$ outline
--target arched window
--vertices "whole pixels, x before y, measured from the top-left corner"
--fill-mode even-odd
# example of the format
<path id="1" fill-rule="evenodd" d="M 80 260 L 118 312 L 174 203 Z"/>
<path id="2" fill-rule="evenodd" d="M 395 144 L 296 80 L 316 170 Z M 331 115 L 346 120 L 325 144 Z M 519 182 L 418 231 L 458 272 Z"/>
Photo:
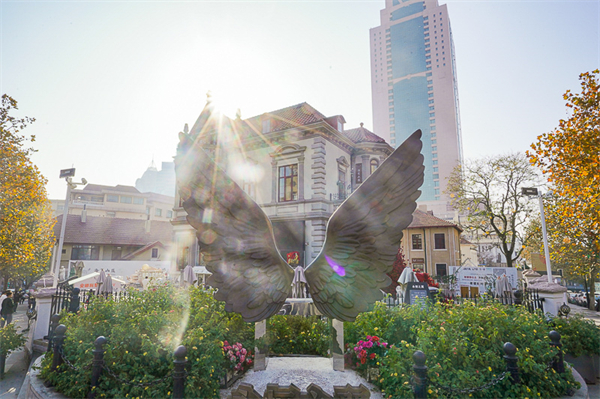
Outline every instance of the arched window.
<path id="1" fill-rule="evenodd" d="M 379 166 L 379 162 L 375 159 L 371 159 L 370 162 L 370 174 L 373 174 L 378 167 Z"/>

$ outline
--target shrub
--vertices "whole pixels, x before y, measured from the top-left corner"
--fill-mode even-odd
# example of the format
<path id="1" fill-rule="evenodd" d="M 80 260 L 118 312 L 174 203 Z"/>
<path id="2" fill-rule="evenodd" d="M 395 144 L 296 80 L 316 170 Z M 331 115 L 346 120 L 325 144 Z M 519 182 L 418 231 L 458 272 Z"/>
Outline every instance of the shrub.
<path id="1" fill-rule="evenodd" d="M 387 343 L 381 341 L 379 337 L 375 336 L 367 336 L 365 341 L 361 340 L 353 347 L 354 362 L 358 370 L 364 370 L 368 367 L 379 367 L 381 362 L 387 351 Z"/>
<path id="2" fill-rule="evenodd" d="M 561 338 L 562 348 L 564 352 L 569 353 L 575 357 L 583 355 L 600 355 L 600 330 L 593 321 L 584 319 L 582 315 L 577 314 L 566 318 L 554 318 L 551 324 L 555 330 L 561 334 Z"/>
<path id="3" fill-rule="evenodd" d="M 268 330 L 267 335 L 271 353 L 276 354 L 299 354 L 323 356 L 327 356 L 327 352 L 329 348 L 330 335 L 328 322 L 316 316 L 274 316 L 268 320 Z"/>
<path id="4" fill-rule="evenodd" d="M 381 337 L 392 336 L 401 341 L 388 341 L 392 345 L 381 363 L 380 378 L 377 384 L 390 397 L 411 397 L 412 355 L 418 348 L 426 354 L 430 381 L 429 397 L 464 397 L 468 394 L 454 394 L 439 388 L 440 385 L 457 389 L 479 387 L 501 375 L 506 369 L 503 348 L 504 342 L 512 342 L 518 349 L 517 354 L 522 384 L 512 386 L 507 377 L 496 385 L 472 395 L 484 398 L 517 397 L 562 397 L 568 389 L 578 387 L 570 372 L 560 375 L 547 368 L 556 353 L 549 345 L 548 326 L 541 315 L 528 313 L 523 307 L 510 307 L 491 301 L 476 304 L 469 301 L 461 305 L 434 304 L 388 309 L 384 306 L 378 305 L 371 314 L 360 315 L 353 328 L 362 331 L 381 331 Z M 400 334 L 394 332 L 394 326 L 400 326 L 405 320 L 409 328 L 405 326 Z"/>
<path id="5" fill-rule="evenodd" d="M 17 332 L 16 326 L 12 323 L 7 324 L 2 328 L 0 328 L 0 357 L 5 357 L 13 351 L 23 346 L 26 340 L 23 333 Z"/>
<path id="6" fill-rule="evenodd" d="M 128 297 L 117 302 L 96 297 L 87 309 L 77 314 L 64 314 L 61 322 L 67 326 L 67 335 L 64 346 L 64 356 L 77 367 L 77 371 L 61 365 L 61 373 L 51 373 L 52 355 L 46 356 L 42 364 L 42 377 L 53 384 L 57 390 L 72 398 L 88 397 L 91 371 L 85 368 L 90 366 L 94 340 L 101 335 L 107 338 L 105 349 L 105 364 L 119 379 L 139 384 L 134 386 L 117 382 L 104 371 L 95 397 L 170 397 L 172 388 L 172 378 L 167 378 L 159 382 L 173 371 L 173 352 L 179 344 L 187 346 L 188 376 L 186 380 L 186 395 L 193 397 L 218 397 L 219 377 L 225 373 L 228 366 L 222 348 L 224 339 L 238 340 L 253 336 L 253 327 L 241 321 L 240 316 L 224 313 L 224 304 L 213 300 L 212 293 L 196 288 L 181 290 L 168 286 L 161 286 L 145 291 L 131 291 Z M 150 387 L 138 386 L 154 382 Z"/>

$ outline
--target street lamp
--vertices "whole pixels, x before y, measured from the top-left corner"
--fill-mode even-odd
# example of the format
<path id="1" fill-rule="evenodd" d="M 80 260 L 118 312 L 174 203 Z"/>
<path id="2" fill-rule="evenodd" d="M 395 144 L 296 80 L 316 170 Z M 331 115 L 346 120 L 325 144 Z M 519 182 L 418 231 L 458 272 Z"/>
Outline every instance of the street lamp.
<path id="1" fill-rule="evenodd" d="M 537 196 L 539 200 L 539 203 L 541 215 L 541 222 L 543 237 L 544 248 L 546 265 L 547 273 L 547 278 L 549 283 L 553 283 L 552 276 L 551 265 L 549 251 L 547 236 L 544 211 L 543 198 L 541 191 L 534 187 L 528 188 L 522 187 L 522 194 L 529 196 Z"/>
<path id="2" fill-rule="evenodd" d="M 66 227 L 66 223 L 68 216 L 68 208 L 69 206 L 71 189 L 75 189 L 79 185 L 86 185 L 88 181 L 84 178 L 82 178 L 82 182 L 78 183 L 72 181 L 72 177 L 74 177 L 75 173 L 75 168 L 68 169 L 60 170 L 60 178 L 64 178 L 67 183 L 67 187 L 66 198 L 63 212 L 63 216 L 62 220 L 61 229 L 58 246 L 56 253 L 56 261 L 53 280 L 53 287 L 57 286 L 59 271 L 60 273 L 60 264 L 62 256 L 62 251 L 64 240 L 64 236 Z"/>

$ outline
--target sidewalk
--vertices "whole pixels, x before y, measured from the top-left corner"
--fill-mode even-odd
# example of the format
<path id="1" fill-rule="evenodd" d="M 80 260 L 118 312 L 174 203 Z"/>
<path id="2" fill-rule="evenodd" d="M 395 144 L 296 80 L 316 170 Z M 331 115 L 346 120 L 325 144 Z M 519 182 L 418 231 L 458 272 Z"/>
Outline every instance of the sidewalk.
<path id="1" fill-rule="evenodd" d="M 596 325 L 600 327 L 600 312 L 596 311 L 593 311 L 583 307 L 575 305 L 576 304 L 568 304 L 571 310 L 570 314 L 582 314 L 584 318 L 592 320 Z"/>
<path id="2" fill-rule="evenodd" d="M 25 350 L 22 348 L 8 355 L 5 367 L 5 376 L 3 380 L 0 380 L 0 399 L 17 399 L 20 389 L 28 371 L 29 364 Z M 13 315 L 13 323 L 16 325 L 19 332 L 23 332 L 27 327 L 28 320 L 26 315 L 27 303 L 18 305 L 17 310 Z"/>

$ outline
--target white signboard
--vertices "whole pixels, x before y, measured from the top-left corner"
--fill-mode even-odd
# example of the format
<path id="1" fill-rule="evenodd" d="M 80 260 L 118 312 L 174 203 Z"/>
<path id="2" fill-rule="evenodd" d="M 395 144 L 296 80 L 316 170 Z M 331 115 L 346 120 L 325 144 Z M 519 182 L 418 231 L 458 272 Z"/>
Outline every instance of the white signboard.
<path id="1" fill-rule="evenodd" d="M 516 268 L 500 267 L 469 267 L 449 266 L 449 274 L 457 274 L 456 279 L 455 295 L 460 295 L 460 287 L 478 287 L 481 294 L 486 291 L 486 283 L 493 279 L 496 280 L 502 275 L 506 275 L 509 283 L 514 290 L 518 288 L 518 276 Z"/>

